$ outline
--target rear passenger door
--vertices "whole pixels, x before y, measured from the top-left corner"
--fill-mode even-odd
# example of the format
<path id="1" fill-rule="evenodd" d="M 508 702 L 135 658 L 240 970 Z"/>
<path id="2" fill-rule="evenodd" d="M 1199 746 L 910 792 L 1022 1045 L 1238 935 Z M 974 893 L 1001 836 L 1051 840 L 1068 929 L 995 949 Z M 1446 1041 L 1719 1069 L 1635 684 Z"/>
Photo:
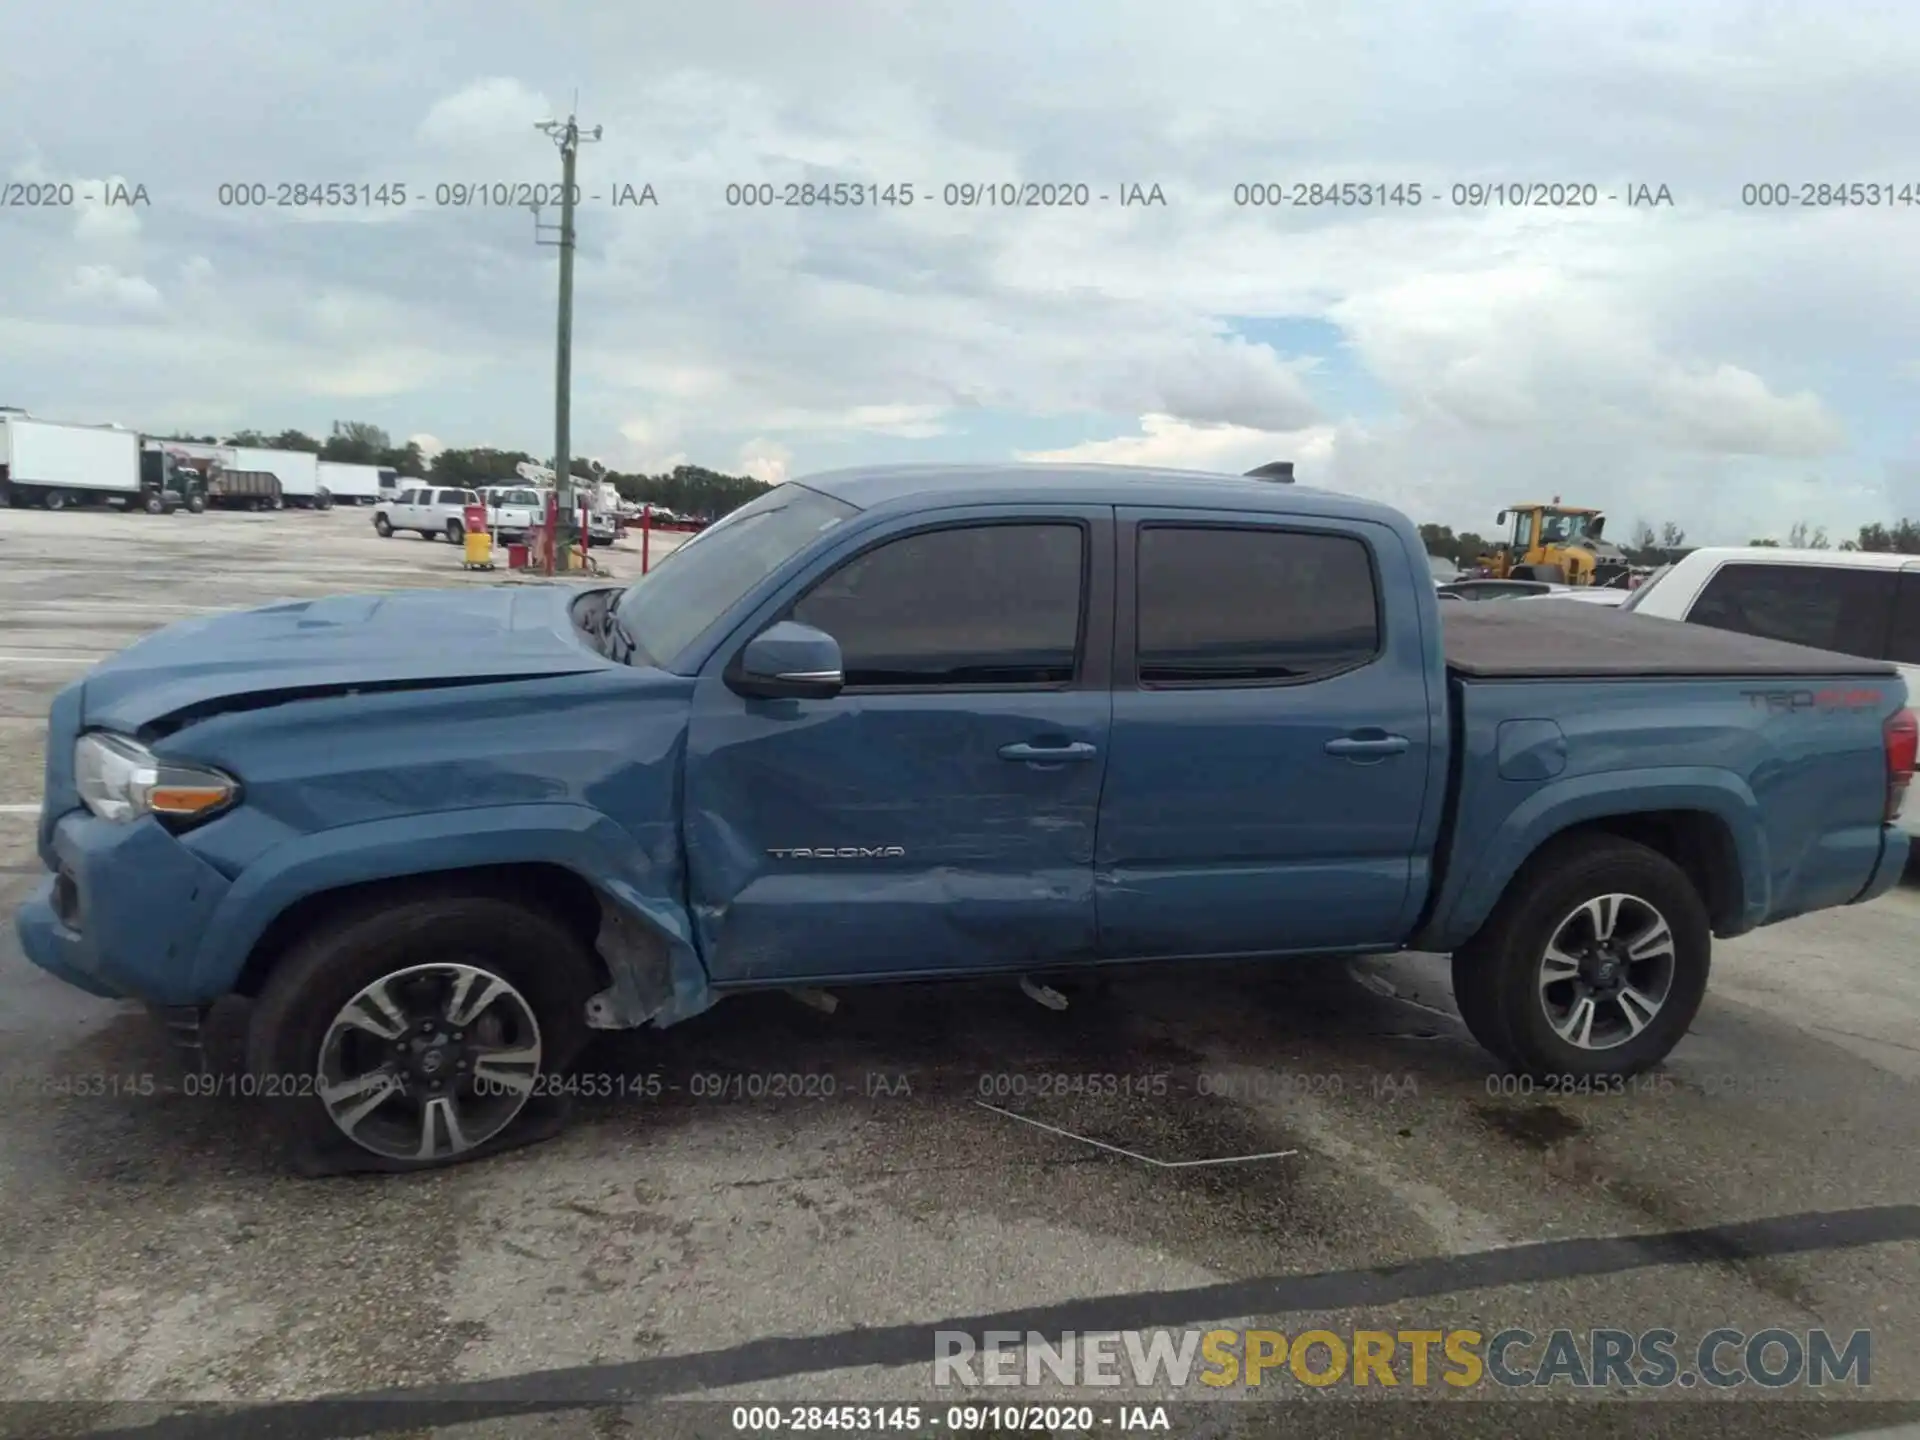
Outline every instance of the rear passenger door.
<path id="1" fill-rule="evenodd" d="M 1124 509 L 1120 513 L 1113 720 L 1096 858 L 1096 906 L 1102 955 L 1114 959 L 1323 950 L 1391 945 L 1405 936 L 1425 889 L 1414 884 L 1423 810 L 1429 803 L 1433 675 L 1415 595 L 1404 578 L 1413 562 L 1395 532 L 1377 524 L 1280 515 L 1254 522 L 1202 512 Z"/>

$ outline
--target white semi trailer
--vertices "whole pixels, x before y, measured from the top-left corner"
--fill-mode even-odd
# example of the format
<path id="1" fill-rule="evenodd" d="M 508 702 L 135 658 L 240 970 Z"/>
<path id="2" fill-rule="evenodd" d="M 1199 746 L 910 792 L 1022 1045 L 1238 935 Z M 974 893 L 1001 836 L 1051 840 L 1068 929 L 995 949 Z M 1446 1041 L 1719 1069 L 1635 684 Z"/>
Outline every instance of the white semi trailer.
<path id="1" fill-rule="evenodd" d="M 52 510 L 85 505 L 138 506 L 144 497 L 141 460 L 141 437 L 134 431 L 108 426 L 71 424 L 38 419 L 19 411 L 0 413 L 0 503 L 13 506 L 39 505 Z"/>
<path id="2" fill-rule="evenodd" d="M 226 468 L 246 472 L 266 472 L 274 475 L 280 481 L 280 493 L 284 505 L 303 508 L 326 508 L 332 501 L 322 493 L 318 456 L 311 453 L 236 446 L 228 448 L 231 458 Z"/>
<path id="3" fill-rule="evenodd" d="M 320 460 L 318 464 L 318 484 L 326 490 L 335 504 L 373 505 L 383 498 L 382 476 L 396 473 L 379 466 Z M 393 490 L 389 484 L 387 494 Z"/>

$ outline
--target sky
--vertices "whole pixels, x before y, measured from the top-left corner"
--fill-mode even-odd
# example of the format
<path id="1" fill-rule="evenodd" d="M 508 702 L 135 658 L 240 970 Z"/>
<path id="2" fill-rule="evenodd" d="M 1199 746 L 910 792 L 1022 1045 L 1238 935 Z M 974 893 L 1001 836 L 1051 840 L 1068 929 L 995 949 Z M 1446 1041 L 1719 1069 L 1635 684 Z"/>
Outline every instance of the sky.
<path id="1" fill-rule="evenodd" d="M 560 154 L 535 124 L 573 109 L 602 139 L 581 147 L 571 449 L 628 472 L 692 463 L 773 480 L 885 461 L 1064 459 L 1231 471 L 1292 458 L 1303 481 L 1388 500 L 1420 519 L 1488 532 L 1502 505 L 1554 496 L 1607 509 L 1613 535 L 1671 520 L 1696 544 L 1920 516 L 1920 108 L 1920 21 L 1906 4 L 1321 2 L 714 0 L 699 4 L 175 0 L 161 12 L 91 0 L 13 0 L 0 88 L 0 401 L 49 418 L 198 432 L 372 423 L 435 447 L 489 445 L 552 454 L 557 253 L 503 186 L 558 186 Z M 729 189 L 813 183 L 893 193 L 861 207 L 729 204 Z M 1240 199 L 1341 182 L 1375 186 L 1373 205 L 1254 205 Z M 1048 185 L 1079 205 L 966 204 L 962 186 Z M 384 204 L 281 205 L 281 186 L 331 184 Z M 1880 185 L 1880 204 L 1798 204 L 1802 185 Z M 1485 191 L 1549 186 L 1593 204 L 1512 204 Z"/>

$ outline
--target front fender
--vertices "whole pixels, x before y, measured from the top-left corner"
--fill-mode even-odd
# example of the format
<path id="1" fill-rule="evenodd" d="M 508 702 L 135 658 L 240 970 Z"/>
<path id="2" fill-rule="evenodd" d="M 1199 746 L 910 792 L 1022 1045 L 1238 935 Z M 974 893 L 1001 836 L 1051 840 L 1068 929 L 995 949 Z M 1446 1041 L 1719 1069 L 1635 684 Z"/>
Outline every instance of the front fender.
<path id="1" fill-rule="evenodd" d="M 1478 844 L 1466 843 L 1457 827 L 1445 879 L 1430 920 L 1411 943 L 1413 949 L 1448 954 L 1477 932 L 1520 867 L 1549 839 L 1575 825 L 1601 819 L 1664 811 L 1689 811 L 1709 813 L 1725 823 L 1735 846 L 1742 887 L 1738 933 L 1762 924 L 1770 908 L 1769 859 L 1760 802 L 1742 779 L 1730 772 L 1709 767 L 1662 767 L 1581 775 L 1544 786 L 1511 810 L 1493 833 Z"/>
<path id="2" fill-rule="evenodd" d="M 701 1009 L 707 994 L 707 976 L 692 943 L 692 930 L 685 910 L 676 826 L 667 821 L 647 828 L 643 840 L 595 809 L 569 804 L 529 804 L 425 813 L 331 828 L 279 844 L 252 861 L 229 888 L 205 928 L 193 962 L 194 990 L 207 995 L 230 993 L 256 943 L 276 917 L 307 897 L 356 884 L 473 867 L 536 863 L 558 864 L 587 880 L 603 898 L 652 928 L 665 944 L 675 1013 Z M 619 945 L 607 959 L 614 969 L 616 990 L 631 994 L 643 979 L 655 990 L 659 976 L 626 976 L 633 948 Z"/>

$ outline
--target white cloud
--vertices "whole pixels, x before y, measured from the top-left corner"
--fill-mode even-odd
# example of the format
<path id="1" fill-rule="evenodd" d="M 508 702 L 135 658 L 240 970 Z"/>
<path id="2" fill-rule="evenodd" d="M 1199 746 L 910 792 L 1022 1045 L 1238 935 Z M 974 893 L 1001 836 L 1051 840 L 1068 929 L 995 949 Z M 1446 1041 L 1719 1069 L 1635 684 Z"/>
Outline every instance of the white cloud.
<path id="1" fill-rule="evenodd" d="M 1300 468 L 1297 473 L 1306 480 L 1308 465 L 1330 454 L 1330 431 L 1318 428 L 1283 433 L 1236 425 L 1200 425 L 1165 414 L 1142 415 L 1137 432 L 1049 450 L 1021 452 L 1021 460 L 1135 465 L 1241 474 L 1267 461 L 1292 458 Z"/>
<path id="2" fill-rule="evenodd" d="M 418 137 L 428 145 L 456 150 L 489 145 L 508 140 L 523 142 L 533 138 L 532 125 L 555 117 L 549 101 L 514 77 L 494 77 L 475 82 L 433 104 L 418 127 Z M 468 181 L 490 182 L 493 176 L 456 177 Z"/>
<path id="3" fill-rule="evenodd" d="M 789 478 L 792 453 L 786 446 L 760 438 L 755 438 L 742 446 L 736 455 L 734 468 L 737 472 L 765 482 L 777 484 Z"/>
<path id="4" fill-rule="evenodd" d="M 79 300 L 92 304 L 102 304 L 133 312 L 156 312 L 162 308 L 163 302 L 159 290 L 143 276 L 124 274 L 109 264 L 84 264 L 74 268 L 68 283 L 68 292 Z"/>

